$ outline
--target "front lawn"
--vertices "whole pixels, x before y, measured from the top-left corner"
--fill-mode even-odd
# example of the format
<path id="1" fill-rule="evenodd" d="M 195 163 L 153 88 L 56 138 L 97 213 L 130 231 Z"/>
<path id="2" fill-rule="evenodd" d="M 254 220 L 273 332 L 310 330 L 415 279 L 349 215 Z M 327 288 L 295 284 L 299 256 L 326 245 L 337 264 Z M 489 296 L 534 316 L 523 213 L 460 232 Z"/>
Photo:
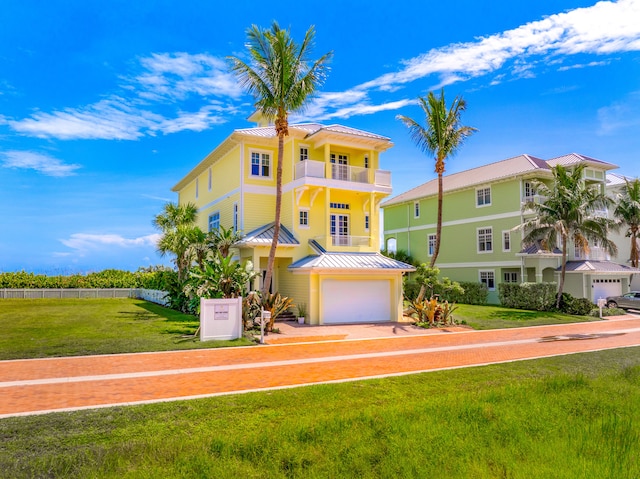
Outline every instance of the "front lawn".
<path id="1" fill-rule="evenodd" d="M 498 306 L 487 305 L 483 306 L 459 304 L 453 316 L 458 323 L 467 325 L 477 330 L 510 328 L 532 326 L 560 324 L 600 320 L 599 318 L 584 316 L 575 316 L 557 312 L 548 312 L 524 310 L 506 308 Z"/>
<path id="2" fill-rule="evenodd" d="M 388 378 L 140 406 L 112 408 L 4 419 L 0 421 L 0 469 L 2 477 L 127 478 L 390 478 L 632 479 L 640 477 L 640 347 Z"/>
<path id="3" fill-rule="evenodd" d="M 201 348 L 252 344 L 249 340 L 200 342 L 194 335 L 199 325 L 198 319 L 142 300 L 128 299 L 1 299 L 0 307 L 0 360 L 10 359 L 158 351 Z"/>

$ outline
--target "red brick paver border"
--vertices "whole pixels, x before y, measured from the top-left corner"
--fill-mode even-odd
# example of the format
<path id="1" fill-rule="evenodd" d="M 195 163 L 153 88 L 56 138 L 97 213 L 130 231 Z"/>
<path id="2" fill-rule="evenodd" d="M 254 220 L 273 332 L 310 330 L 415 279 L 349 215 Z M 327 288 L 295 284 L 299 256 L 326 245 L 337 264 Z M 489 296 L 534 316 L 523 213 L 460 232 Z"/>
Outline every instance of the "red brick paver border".
<path id="1" fill-rule="evenodd" d="M 486 364 L 640 345 L 640 318 L 503 330 L 455 332 L 360 340 L 330 341 L 324 336 L 322 341 L 250 347 L 27 360 L 0 361 L 0 417 L 127 404 L 134 404 L 192 398 L 319 383 L 342 381 Z"/>

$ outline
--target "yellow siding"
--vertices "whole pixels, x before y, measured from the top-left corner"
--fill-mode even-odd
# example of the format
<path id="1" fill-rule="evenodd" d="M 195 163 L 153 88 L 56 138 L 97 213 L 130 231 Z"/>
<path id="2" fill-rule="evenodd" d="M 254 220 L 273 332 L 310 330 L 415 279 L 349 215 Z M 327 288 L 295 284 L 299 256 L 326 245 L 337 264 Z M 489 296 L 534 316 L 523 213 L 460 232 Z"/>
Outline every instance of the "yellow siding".
<path id="1" fill-rule="evenodd" d="M 266 224 L 273 222 L 275 218 L 275 197 L 276 196 L 252 193 L 244 193 L 244 223 L 243 230 L 246 233 Z"/>

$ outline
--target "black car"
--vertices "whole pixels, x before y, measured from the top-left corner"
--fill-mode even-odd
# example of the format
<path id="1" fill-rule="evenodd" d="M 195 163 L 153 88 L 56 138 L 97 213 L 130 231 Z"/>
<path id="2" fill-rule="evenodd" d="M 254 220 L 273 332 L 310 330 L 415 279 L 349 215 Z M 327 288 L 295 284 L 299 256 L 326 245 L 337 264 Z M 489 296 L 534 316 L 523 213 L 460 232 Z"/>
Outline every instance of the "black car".
<path id="1" fill-rule="evenodd" d="M 611 308 L 632 309 L 640 309 L 640 292 L 633 291 L 625 294 L 621 296 L 612 296 L 606 298 L 607 303 L 607 307 Z"/>

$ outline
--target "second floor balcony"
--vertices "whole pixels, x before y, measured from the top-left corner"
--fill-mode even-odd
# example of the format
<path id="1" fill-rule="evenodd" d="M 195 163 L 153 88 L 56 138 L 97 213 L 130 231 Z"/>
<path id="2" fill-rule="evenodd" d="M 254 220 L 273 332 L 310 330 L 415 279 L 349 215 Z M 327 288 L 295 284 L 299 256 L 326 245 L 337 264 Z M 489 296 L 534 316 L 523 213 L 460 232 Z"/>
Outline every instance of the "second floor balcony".
<path id="1" fill-rule="evenodd" d="M 384 187 L 391 187 L 391 172 L 384 170 L 375 170 L 368 168 L 310 160 L 306 160 L 296 163 L 294 179 L 309 178 L 318 178 L 355 183 L 374 185 Z"/>
<path id="2" fill-rule="evenodd" d="M 349 247 L 355 250 L 367 250 L 373 246 L 372 239 L 370 236 L 358 236 L 337 234 L 333 234 L 328 236 L 321 236 L 313 238 L 320 245 L 329 250 L 333 249 L 333 247 Z"/>

